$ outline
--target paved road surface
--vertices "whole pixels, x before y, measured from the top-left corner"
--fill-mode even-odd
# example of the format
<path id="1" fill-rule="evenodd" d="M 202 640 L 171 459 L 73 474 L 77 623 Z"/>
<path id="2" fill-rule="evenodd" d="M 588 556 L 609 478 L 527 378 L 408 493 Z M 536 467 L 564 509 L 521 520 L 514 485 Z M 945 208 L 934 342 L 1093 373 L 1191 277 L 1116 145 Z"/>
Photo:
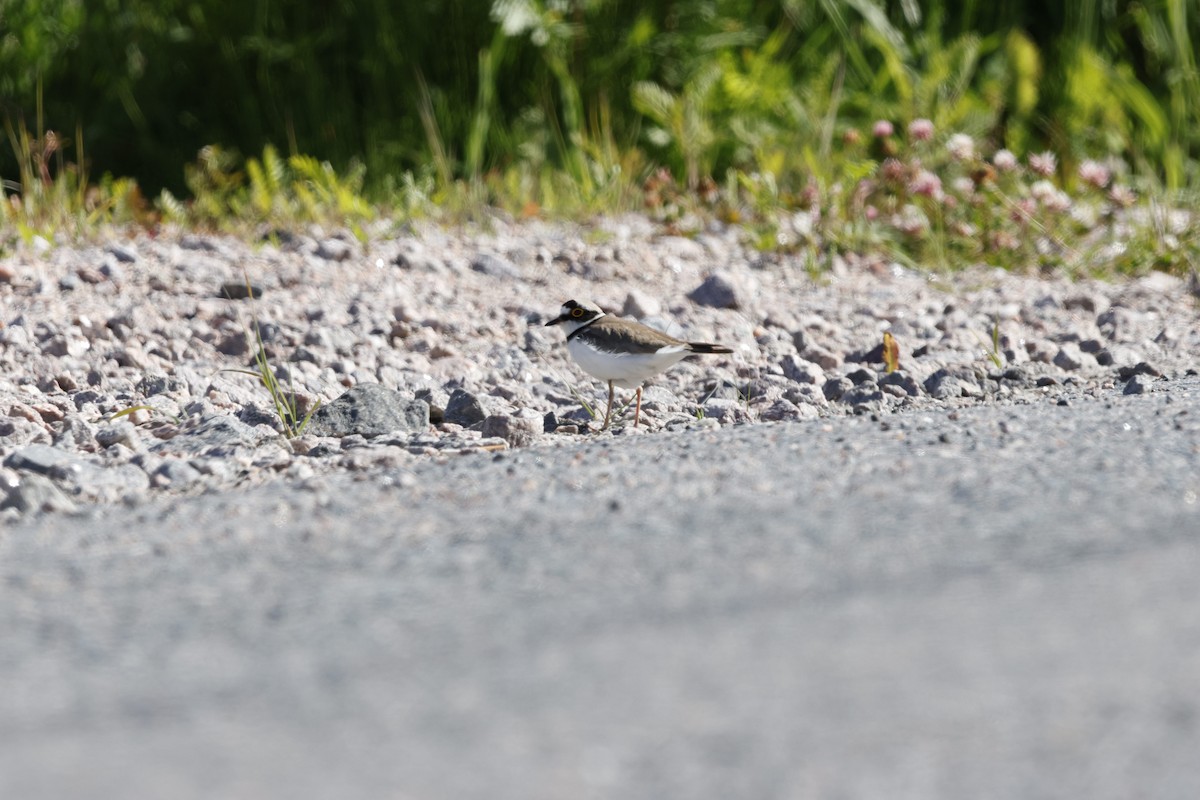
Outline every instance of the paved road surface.
<path id="1" fill-rule="evenodd" d="M 268 489 L 114 512 L 96 520 L 51 518 L 0 531 L 0 798 L 520 798 L 1181 798 L 1200 798 L 1200 381 L 1163 382 L 1152 395 L 1030 405 L 606 439 L 579 446 L 460 458 L 360 480 Z"/>

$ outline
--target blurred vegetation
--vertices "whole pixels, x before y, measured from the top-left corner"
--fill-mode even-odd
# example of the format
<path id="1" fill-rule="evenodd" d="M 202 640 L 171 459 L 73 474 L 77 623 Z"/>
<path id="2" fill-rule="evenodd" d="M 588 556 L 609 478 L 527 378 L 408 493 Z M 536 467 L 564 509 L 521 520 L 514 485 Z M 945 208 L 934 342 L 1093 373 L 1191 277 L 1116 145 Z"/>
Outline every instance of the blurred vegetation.
<path id="1" fill-rule="evenodd" d="M 665 218 L 706 203 L 733 220 L 769 209 L 797 210 L 856 182 L 873 179 L 888 157 L 923 157 L 903 140 L 913 121 L 929 121 L 939 143 L 958 133 L 971 137 L 976 162 L 1003 148 L 1021 158 L 1045 150 L 1056 154 L 1054 181 L 1067 190 L 1086 190 L 1079 166 L 1094 161 L 1143 193 L 1184 191 L 1200 179 L 1200 79 L 1195 54 L 1200 32 L 1200 0 L 1051 0 L 990 3 L 973 0 L 640 0 L 333 0 L 318 4 L 243 0 L 0 0 L 0 107 L 12 147 L 0 150 L 0 181 L 29 204 L 65 175 L 61 191 L 79 200 L 77 215 L 109 215 L 118 204 L 166 216 L 215 221 L 223 214 L 316 219 L 329 213 L 365 217 L 359 194 L 396 207 L 481 202 L 521 213 L 606 211 L 645 204 Z M 88 181 L 87 173 L 133 179 L 132 185 Z M 895 136 L 874 135 L 879 119 L 895 125 Z"/>

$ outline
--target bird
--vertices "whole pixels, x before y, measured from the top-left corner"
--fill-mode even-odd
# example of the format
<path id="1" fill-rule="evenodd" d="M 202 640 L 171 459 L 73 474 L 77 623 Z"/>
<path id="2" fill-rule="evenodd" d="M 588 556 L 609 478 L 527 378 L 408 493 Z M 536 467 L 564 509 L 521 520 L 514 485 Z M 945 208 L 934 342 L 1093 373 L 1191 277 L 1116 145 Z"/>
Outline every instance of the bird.
<path id="1" fill-rule="evenodd" d="M 637 322 L 607 315 L 599 306 L 587 301 L 580 302 L 572 299 L 564 303 L 558 316 L 546 322 L 544 326 L 565 325 L 568 352 L 584 371 L 608 383 L 608 404 L 601 432 L 607 430 L 611 423 L 615 387 L 638 390 L 634 427 L 639 425 L 642 385 L 647 379 L 666 370 L 688 356 L 695 354 L 730 354 L 734 350 L 721 345 L 688 341 L 676 338 Z"/>

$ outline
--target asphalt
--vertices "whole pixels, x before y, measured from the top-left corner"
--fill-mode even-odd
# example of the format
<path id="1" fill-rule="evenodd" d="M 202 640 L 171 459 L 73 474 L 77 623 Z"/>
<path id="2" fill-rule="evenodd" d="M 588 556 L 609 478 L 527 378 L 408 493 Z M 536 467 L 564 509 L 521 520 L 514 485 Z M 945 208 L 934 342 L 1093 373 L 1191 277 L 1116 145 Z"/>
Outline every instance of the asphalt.
<path id="1" fill-rule="evenodd" d="M 575 445 L 417 462 L 411 468 L 24 522 L 0 530 L 0 795 L 7 798 L 924 798 L 1200 798 L 1200 380 L 1156 382 L 1150 394 L 1078 396 L 1065 406 L 1044 402 L 594 439 Z"/>

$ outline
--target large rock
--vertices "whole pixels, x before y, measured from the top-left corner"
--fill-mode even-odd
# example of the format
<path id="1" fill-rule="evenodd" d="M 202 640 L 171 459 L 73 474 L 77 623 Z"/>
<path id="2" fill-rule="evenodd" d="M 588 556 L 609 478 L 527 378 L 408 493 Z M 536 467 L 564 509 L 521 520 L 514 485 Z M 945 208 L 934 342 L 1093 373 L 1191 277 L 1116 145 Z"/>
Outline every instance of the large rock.
<path id="1" fill-rule="evenodd" d="M 790 380 L 799 383 L 822 384 L 827 380 L 823 370 L 819 365 L 794 355 L 788 354 L 781 360 L 780 366 L 785 376 Z"/>
<path id="2" fill-rule="evenodd" d="M 188 425 L 175 436 L 150 447 L 151 451 L 157 453 L 178 453 L 194 456 L 211 456 L 226 457 L 247 449 L 254 449 L 271 442 L 284 445 L 278 434 L 261 426 L 252 427 L 230 415 L 212 414 L 201 417 L 196 423 Z"/>
<path id="3" fill-rule="evenodd" d="M 358 434 L 369 438 L 400 430 L 423 431 L 429 427 L 429 405 L 423 400 L 405 397 L 398 392 L 376 384 L 359 384 L 328 404 L 323 406 L 313 413 L 307 432 L 320 436 L 342 436 Z"/>
<path id="4" fill-rule="evenodd" d="M 744 299 L 741 295 L 740 288 L 730 274 L 720 271 L 716 271 L 711 274 L 695 289 L 688 296 L 691 300 L 699 305 L 721 308 L 737 309 L 744 305 Z"/>
<path id="5" fill-rule="evenodd" d="M 512 261 L 491 253 L 479 253 L 471 263 L 471 268 L 475 271 L 492 277 L 512 279 L 520 279 L 521 271 Z"/>
<path id="6" fill-rule="evenodd" d="M 979 383 L 978 377 L 968 368 L 959 367 L 938 369 L 924 381 L 923 387 L 930 396 L 939 400 L 944 400 L 962 397 L 978 397 L 983 395 L 983 390 Z"/>
<path id="7" fill-rule="evenodd" d="M 74 513 L 77 509 L 77 505 L 47 477 L 37 474 L 27 474 L 15 485 L 7 488 L 4 498 L 0 502 L 0 510 L 13 509 L 21 514 L 38 513 Z"/>
<path id="8" fill-rule="evenodd" d="M 481 398 L 477 395 L 464 389 L 458 388 L 453 391 L 448 400 L 444 412 L 444 421 L 465 426 L 470 426 L 483 422 L 488 415 Z"/>
<path id="9" fill-rule="evenodd" d="M 628 292 L 622 308 L 622 315 L 642 319 L 659 315 L 661 311 L 661 305 L 657 299 L 648 293 L 635 288 Z"/>
<path id="10" fill-rule="evenodd" d="M 497 437 L 502 438 L 512 447 L 528 446 L 536 441 L 545 431 L 545 420 L 542 414 L 532 409 L 523 409 L 512 415 L 502 414 L 489 416 L 484 419 L 480 435 L 486 438 Z"/>
<path id="11" fill-rule="evenodd" d="M 63 450 L 45 444 L 33 444 L 14 452 L 5 459 L 4 466 L 21 472 L 45 475 L 52 475 L 80 461 L 77 457 Z"/>

